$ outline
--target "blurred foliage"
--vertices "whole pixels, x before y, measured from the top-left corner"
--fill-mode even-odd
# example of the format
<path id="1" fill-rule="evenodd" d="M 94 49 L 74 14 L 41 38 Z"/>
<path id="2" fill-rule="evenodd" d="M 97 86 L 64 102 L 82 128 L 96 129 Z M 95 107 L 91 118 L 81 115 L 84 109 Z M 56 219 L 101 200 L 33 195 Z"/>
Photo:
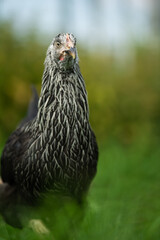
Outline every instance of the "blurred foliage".
<path id="1" fill-rule="evenodd" d="M 112 55 L 107 55 L 107 51 L 103 54 L 96 52 L 89 52 L 81 46 L 79 46 L 80 67 L 85 80 L 89 97 L 90 113 L 90 118 L 92 126 L 96 133 L 98 140 L 102 140 L 112 136 L 117 138 L 125 144 L 131 143 L 143 132 L 160 133 L 160 71 L 159 67 L 160 57 L 160 48 L 155 50 L 153 48 L 136 46 L 134 50 L 134 58 L 132 63 L 127 62 L 121 62 Z M 34 83 L 40 92 L 41 81 L 46 50 L 49 44 L 42 45 L 36 35 L 32 32 L 24 37 L 17 36 L 13 29 L 11 23 L 1 23 L 0 24 L 0 114 L 0 141 L 3 142 L 19 122 L 26 112 L 31 94 L 30 87 Z"/>

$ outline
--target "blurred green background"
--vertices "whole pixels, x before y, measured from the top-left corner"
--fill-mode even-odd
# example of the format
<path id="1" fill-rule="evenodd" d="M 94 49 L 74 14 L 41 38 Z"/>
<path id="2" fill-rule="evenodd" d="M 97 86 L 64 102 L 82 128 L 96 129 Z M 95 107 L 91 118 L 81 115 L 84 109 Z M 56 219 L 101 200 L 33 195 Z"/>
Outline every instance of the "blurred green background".
<path id="1" fill-rule="evenodd" d="M 88 34 L 77 40 L 81 71 L 84 77 L 88 93 L 90 110 L 90 121 L 98 140 L 100 151 L 100 156 L 97 176 L 94 181 L 88 196 L 89 207 L 86 212 L 86 216 L 80 228 L 76 229 L 68 239 L 126 239 L 160 239 L 160 150 L 159 146 L 160 138 L 160 27 L 160 4 L 155 0 L 150 11 L 150 17 L 146 18 L 146 25 L 151 27 L 146 34 L 142 26 L 135 28 L 135 36 L 128 31 L 132 25 L 122 31 L 118 38 L 112 46 L 112 37 L 109 44 L 106 36 L 101 34 L 106 26 L 106 22 L 102 23 L 105 17 L 103 6 L 104 1 L 88 1 L 86 5 L 82 0 L 82 3 L 87 9 L 84 15 L 91 12 L 95 20 L 100 19 L 94 27 L 88 29 Z M 22 28 L 17 30 L 13 18 L 0 18 L 0 148 L 2 149 L 9 135 L 25 115 L 31 95 L 31 84 L 35 85 L 40 93 L 41 81 L 46 50 L 56 32 L 52 32 L 52 37 L 37 30 L 34 24 L 27 31 L 21 32 Z M 0 239 L 26 239 L 41 239 L 41 236 L 35 234 L 26 229 L 22 231 L 13 229 L 0 220 Z M 66 14 L 65 10 L 69 8 L 64 1 L 60 1 L 63 8 L 61 22 L 56 26 L 59 32 L 71 30 L 65 24 L 65 20 L 72 11 Z M 123 7 L 122 16 L 125 16 L 124 22 L 135 17 L 127 13 L 128 6 L 126 1 L 122 1 L 120 5 Z M 141 8 L 147 6 L 151 2 L 141 0 Z M 128 38 L 121 44 L 124 31 Z M 114 22 L 110 21 L 109 26 L 114 28 Z M 59 239 L 66 239 L 56 233 Z M 139 41 L 136 37 L 136 33 L 140 36 Z M 84 34 L 81 28 L 79 35 Z M 102 32 L 98 31 L 99 25 Z M 76 32 L 80 31 L 77 26 Z M 115 17 L 115 21 L 119 19 Z M 92 38 L 94 43 L 92 46 Z"/>
<path id="2" fill-rule="evenodd" d="M 160 47 L 153 49 L 143 45 L 134 45 L 134 58 L 131 62 L 125 59 L 118 60 L 113 54 L 107 54 L 107 51 L 101 52 L 89 51 L 82 45 L 78 45 L 81 71 L 85 80 L 88 93 L 90 109 L 90 119 L 92 126 L 96 133 L 97 137 L 100 142 L 109 139 L 113 137 L 125 144 L 130 144 L 138 138 L 142 134 L 151 134 L 151 137 L 159 136 L 160 130 L 160 63 Z M 31 84 L 34 84 L 40 93 L 42 75 L 43 73 L 46 50 L 50 42 L 39 43 L 37 35 L 32 32 L 27 34 L 24 39 L 19 38 L 13 28 L 11 22 L 1 22 L 0 25 L 0 117 L 0 142 L 3 142 L 19 122 L 26 112 L 29 101 L 31 97 Z"/>

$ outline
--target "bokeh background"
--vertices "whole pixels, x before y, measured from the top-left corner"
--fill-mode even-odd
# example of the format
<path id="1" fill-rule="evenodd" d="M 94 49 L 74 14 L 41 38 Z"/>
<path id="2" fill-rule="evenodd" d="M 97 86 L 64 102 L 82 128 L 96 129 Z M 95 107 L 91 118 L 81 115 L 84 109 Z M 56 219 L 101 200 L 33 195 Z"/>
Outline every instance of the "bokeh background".
<path id="1" fill-rule="evenodd" d="M 160 5 L 158 0 L 120 0 L 94 0 L 82 1 L 70 0 L 69 2 L 64 0 L 56 1 L 21 1 L 1 0 L 0 3 L 0 134 L 0 141 L 3 142 L 3 140 L 16 126 L 26 111 L 30 96 L 30 85 L 35 84 L 40 91 L 41 79 L 43 71 L 43 64 L 47 47 L 55 35 L 60 32 L 72 32 L 77 38 L 81 70 L 85 79 L 87 88 L 89 94 L 90 112 L 90 119 L 99 141 L 110 138 L 112 135 L 125 143 L 130 143 L 136 139 L 140 134 L 152 132 L 157 133 L 159 128 L 160 109 L 159 105 L 160 101 L 160 72 L 159 68 L 160 52 L 159 39 L 160 25 Z"/>
<path id="2" fill-rule="evenodd" d="M 160 0 L 71 0 L 51 0 L 41 1 L 0 0 L 0 144 L 1 150 L 9 135 L 15 128 L 25 114 L 31 95 L 30 85 L 34 84 L 40 92 L 41 81 L 46 50 L 53 37 L 60 32 L 72 32 L 77 38 L 81 71 L 85 80 L 89 98 L 91 124 L 96 134 L 100 149 L 100 156 L 98 173 L 89 196 L 93 208 L 79 234 L 76 239 L 127 239 L 160 239 L 160 233 L 160 165 L 159 161 L 160 155 L 159 145 L 160 141 Z M 98 225 L 102 220 L 103 224 Z"/>

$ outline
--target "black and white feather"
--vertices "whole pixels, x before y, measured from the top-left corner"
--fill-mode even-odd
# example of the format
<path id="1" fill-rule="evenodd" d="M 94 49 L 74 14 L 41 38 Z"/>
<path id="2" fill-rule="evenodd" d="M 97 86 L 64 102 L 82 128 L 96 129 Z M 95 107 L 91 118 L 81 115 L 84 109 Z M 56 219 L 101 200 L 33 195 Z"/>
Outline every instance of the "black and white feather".
<path id="1" fill-rule="evenodd" d="M 75 37 L 71 34 L 59 34 L 52 42 L 48 49 L 45 61 L 45 67 L 42 82 L 42 87 L 37 109 L 35 114 L 17 128 L 9 138 L 2 153 L 1 162 L 1 173 L 3 182 L 9 183 L 10 185 L 15 186 L 18 192 L 28 200 L 33 200 L 40 196 L 40 194 L 46 191 L 51 191 L 68 195 L 81 199 L 87 191 L 92 180 L 96 173 L 98 154 L 98 149 L 95 136 L 90 126 L 87 95 L 84 81 L 79 68 Z"/>

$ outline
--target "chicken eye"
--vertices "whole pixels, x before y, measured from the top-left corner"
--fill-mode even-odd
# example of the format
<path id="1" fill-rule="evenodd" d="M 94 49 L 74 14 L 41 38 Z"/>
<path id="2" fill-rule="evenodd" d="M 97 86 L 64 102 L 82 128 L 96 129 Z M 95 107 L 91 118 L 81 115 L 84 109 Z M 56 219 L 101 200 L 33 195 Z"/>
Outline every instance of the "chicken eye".
<path id="1" fill-rule="evenodd" d="M 56 43 L 55 43 L 57 47 L 60 47 L 61 43 L 57 41 Z"/>

